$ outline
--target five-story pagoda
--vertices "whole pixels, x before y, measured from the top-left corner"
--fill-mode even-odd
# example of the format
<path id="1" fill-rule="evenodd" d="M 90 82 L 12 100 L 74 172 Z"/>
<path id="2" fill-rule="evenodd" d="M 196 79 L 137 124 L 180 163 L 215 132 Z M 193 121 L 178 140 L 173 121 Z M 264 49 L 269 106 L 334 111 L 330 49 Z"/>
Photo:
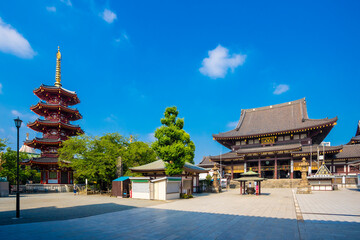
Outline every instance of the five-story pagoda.
<path id="1" fill-rule="evenodd" d="M 76 93 L 62 88 L 61 79 L 61 54 L 59 48 L 56 57 L 56 69 L 55 86 L 42 85 L 38 88 L 34 90 L 34 94 L 41 99 L 37 104 L 30 107 L 32 111 L 41 117 L 30 123 L 27 126 L 35 131 L 43 133 L 43 137 L 25 141 L 25 145 L 41 150 L 41 157 L 28 160 L 25 164 L 29 164 L 41 171 L 41 183 L 46 184 L 71 184 L 73 181 L 73 177 L 72 170 L 69 168 L 60 167 L 58 161 L 58 149 L 61 145 L 62 141 L 66 140 L 68 137 L 83 133 L 82 129 L 77 125 L 71 124 L 71 121 L 75 121 L 81 119 L 82 117 L 78 110 L 68 107 L 81 103 Z"/>

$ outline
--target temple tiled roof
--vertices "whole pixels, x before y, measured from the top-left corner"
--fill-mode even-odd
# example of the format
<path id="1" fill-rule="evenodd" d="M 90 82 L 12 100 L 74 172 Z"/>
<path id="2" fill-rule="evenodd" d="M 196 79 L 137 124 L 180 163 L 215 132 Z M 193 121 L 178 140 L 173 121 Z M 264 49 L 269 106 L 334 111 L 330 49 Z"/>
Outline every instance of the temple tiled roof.
<path id="1" fill-rule="evenodd" d="M 360 159 L 360 144 L 354 144 L 352 145 L 344 145 L 342 151 L 335 155 L 334 159 Z"/>
<path id="2" fill-rule="evenodd" d="M 239 158 L 243 158 L 243 156 L 238 156 L 240 155 L 236 154 L 237 153 L 232 151 L 230 152 L 223 154 L 215 156 L 209 156 L 210 160 L 217 161 L 221 160 L 220 159 L 224 160 L 233 159 Z"/>
<path id="3" fill-rule="evenodd" d="M 347 144 L 359 143 L 360 141 L 360 122 L 359 120 L 356 132 L 355 137 L 351 138 L 351 141 Z"/>
<path id="4" fill-rule="evenodd" d="M 337 117 L 329 119 L 328 118 L 320 119 L 309 119 L 308 116 L 305 98 L 291 102 L 258 108 L 241 110 L 241 116 L 236 128 L 230 131 L 212 135 L 216 139 L 225 139 L 242 137 L 247 136 L 256 136 L 264 134 L 284 132 L 309 128 L 321 126 L 332 125 L 337 121 Z"/>
<path id="5" fill-rule="evenodd" d="M 295 143 L 297 144 L 279 145 L 269 146 L 263 147 L 249 148 L 245 148 L 237 150 L 236 153 L 240 155 L 245 154 L 255 153 L 259 153 L 274 152 L 272 153 L 287 151 L 301 150 L 301 144 L 299 143 Z"/>
<path id="6" fill-rule="evenodd" d="M 210 160 L 210 156 L 204 156 L 202 160 L 198 165 L 200 167 L 206 168 L 210 168 L 214 167 L 214 165 L 215 163 Z"/>
<path id="7" fill-rule="evenodd" d="M 144 172 L 161 171 L 165 171 L 165 163 L 162 159 L 155 161 L 148 164 L 143 165 L 136 167 L 130 168 L 131 171 L 136 172 Z M 208 172 L 207 170 L 201 167 L 199 167 L 190 163 L 186 162 L 184 165 L 184 170 L 188 171 L 189 172 Z"/>
<path id="8" fill-rule="evenodd" d="M 334 154 L 339 152 L 343 149 L 343 145 L 335 146 L 324 146 L 324 147 L 321 145 L 314 145 L 310 146 L 303 146 L 301 150 L 300 151 L 292 152 L 293 155 L 310 154 L 311 151 L 313 154 L 317 153 L 317 148 L 319 148 L 319 154 L 322 155 L 323 153 L 323 151 L 324 149 L 326 154 L 333 153 L 335 153 Z"/>
<path id="9" fill-rule="evenodd" d="M 353 142 L 359 142 L 360 140 L 360 135 L 354 137 L 350 140 Z"/>

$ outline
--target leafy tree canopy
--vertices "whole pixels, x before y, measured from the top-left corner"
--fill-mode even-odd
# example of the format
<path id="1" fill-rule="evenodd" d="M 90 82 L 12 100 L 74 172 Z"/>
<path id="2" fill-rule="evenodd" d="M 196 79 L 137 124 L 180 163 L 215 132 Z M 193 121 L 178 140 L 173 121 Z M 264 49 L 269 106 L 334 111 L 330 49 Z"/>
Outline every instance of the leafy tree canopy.
<path id="1" fill-rule="evenodd" d="M 193 163 L 195 149 L 195 145 L 190 139 L 190 135 L 183 130 L 184 124 L 184 119 L 177 118 L 179 113 L 176 107 L 167 107 L 164 114 L 164 118 L 161 119 L 162 126 L 156 129 L 155 133 L 155 137 L 157 140 L 153 143 L 152 147 L 160 158 L 165 161 L 166 167 L 166 174 L 171 176 L 172 175 L 176 175 L 182 173 L 185 162 Z"/>
<path id="2" fill-rule="evenodd" d="M 147 164 L 156 160 L 156 154 L 154 150 L 148 144 L 140 141 L 136 141 L 129 144 L 127 149 L 123 152 L 122 156 L 123 164 L 123 171 L 126 173 L 123 175 L 130 176 L 136 176 L 140 174 L 132 173 L 129 169 L 129 167 L 134 167 L 142 165 Z"/>
<path id="3" fill-rule="evenodd" d="M 135 166 L 155 160 L 155 153 L 145 143 L 137 142 L 129 143 L 129 140 L 118 133 L 109 133 L 99 137 L 93 137 L 85 135 L 82 135 L 70 138 L 62 143 L 62 146 L 59 150 L 59 159 L 63 162 L 59 164 L 63 166 L 69 166 L 75 170 L 74 174 L 75 180 L 82 182 L 86 179 L 90 181 L 96 181 L 102 190 L 110 187 L 112 181 L 116 178 L 118 160 L 121 159 L 124 172 L 129 173 L 129 167 Z"/>
<path id="4" fill-rule="evenodd" d="M 1 139 L 0 137 L 0 151 L 3 151 L 5 149 L 6 145 L 6 139 Z"/>
<path id="5" fill-rule="evenodd" d="M 16 184 L 16 180 L 17 160 L 17 152 L 12 150 L 10 149 L 12 148 L 7 148 L 5 153 L 0 153 L 0 177 L 7 177 L 8 181 L 12 185 Z M 27 180 L 32 181 L 36 183 L 40 182 L 41 173 L 36 170 L 30 168 L 30 166 L 20 166 L 19 173 L 20 184 L 25 184 Z M 25 159 L 29 158 L 27 154 L 25 153 L 20 152 L 19 155 L 19 160 L 20 162 Z"/>

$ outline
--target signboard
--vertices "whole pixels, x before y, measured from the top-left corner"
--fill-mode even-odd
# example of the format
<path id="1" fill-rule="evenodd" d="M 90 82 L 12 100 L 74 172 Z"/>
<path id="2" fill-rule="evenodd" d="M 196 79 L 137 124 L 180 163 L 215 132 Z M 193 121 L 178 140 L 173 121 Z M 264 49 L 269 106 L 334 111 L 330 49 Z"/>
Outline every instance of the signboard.
<path id="1" fill-rule="evenodd" d="M 265 137 L 261 138 L 261 144 L 270 144 L 275 143 L 275 137 L 273 136 L 269 136 L 271 137 Z"/>
<path id="2" fill-rule="evenodd" d="M 323 155 L 319 155 L 319 160 L 324 160 L 324 156 Z"/>

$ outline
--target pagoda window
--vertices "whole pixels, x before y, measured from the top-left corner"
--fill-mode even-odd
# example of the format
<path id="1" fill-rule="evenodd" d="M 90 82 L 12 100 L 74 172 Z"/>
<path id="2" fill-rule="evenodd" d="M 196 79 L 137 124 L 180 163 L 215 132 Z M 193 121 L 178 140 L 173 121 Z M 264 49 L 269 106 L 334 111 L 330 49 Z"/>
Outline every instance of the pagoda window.
<path id="1" fill-rule="evenodd" d="M 279 136 L 277 137 L 278 141 L 284 141 L 284 136 Z"/>
<path id="2" fill-rule="evenodd" d="M 300 135 L 299 134 L 295 134 L 294 136 L 293 134 L 293 139 L 296 140 L 300 139 Z"/>
<path id="3" fill-rule="evenodd" d="M 258 138 L 256 139 L 254 139 L 254 143 L 256 144 L 260 144 L 258 143 L 260 142 Z"/>
<path id="4" fill-rule="evenodd" d="M 236 145 L 240 145 L 242 143 L 240 141 L 236 141 Z"/>
<path id="5" fill-rule="evenodd" d="M 254 144 L 254 140 L 252 139 L 250 139 L 249 142 L 249 144 Z"/>
<path id="6" fill-rule="evenodd" d="M 57 179 L 57 172 L 55 171 L 50 171 L 49 174 L 49 179 Z"/>
<path id="7" fill-rule="evenodd" d="M 307 137 L 307 134 L 306 133 L 302 133 L 300 136 L 301 139 L 303 139 Z"/>
<path id="8" fill-rule="evenodd" d="M 290 135 L 285 135 L 284 138 L 285 142 L 286 141 L 290 140 Z"/>
<path id="9" fill-rule="evenodd" d="M 241 143 L 241 145 L 246 145 L 246 141 L 244 140 L 242 140 Z"/>

